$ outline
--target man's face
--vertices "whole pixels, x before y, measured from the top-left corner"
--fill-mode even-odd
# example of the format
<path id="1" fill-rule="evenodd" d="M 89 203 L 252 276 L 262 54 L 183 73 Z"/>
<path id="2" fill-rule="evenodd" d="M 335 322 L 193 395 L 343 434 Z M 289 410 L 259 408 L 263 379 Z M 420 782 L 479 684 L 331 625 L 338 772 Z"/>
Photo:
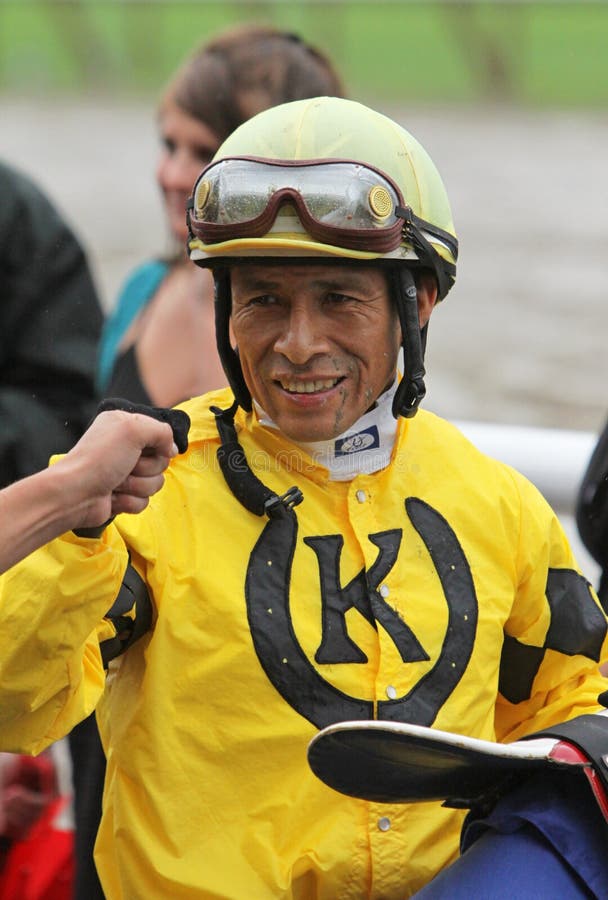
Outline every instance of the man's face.
<path id="1" fill-rule="evenodd" d="M 246 383 L 252 395 L 285 435 L 296 441 L 307 442 L 330 439 L 342 433 L 370 408 L 394 378 L 401 336 L 397 315 L 390 300 L 385 276 L 381 268 L 357 267 L 347 263 L 307 264 L 294 263 L 275 265 L 248 263 L 231 267 L 232 301 L 232 326 Z"/>

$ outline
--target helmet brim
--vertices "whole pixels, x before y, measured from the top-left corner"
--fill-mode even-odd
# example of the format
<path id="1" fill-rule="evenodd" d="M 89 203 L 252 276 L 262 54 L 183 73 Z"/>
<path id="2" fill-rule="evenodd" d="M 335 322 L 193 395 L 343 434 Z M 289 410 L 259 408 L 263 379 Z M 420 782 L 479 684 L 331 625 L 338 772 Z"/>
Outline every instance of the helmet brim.
<path id="1" fill-rule="evenodd" d="M 239 238 L 207 246 L 197 238 L 190 240 L 188 244 L 190 259 L 200 265 L 210 265 L 214 260 L 247 257 L 292 257 L 296 258 L 309 257 L 339 258 L 354 260 L 375 261 L 389 260 L 417 262 L 419 259 L 413 248 L 402 245 L 394 251 L 382 254 L 357 250 L 321 243 L 299 235 L 291 235 L 280 236 L 275 235 L 267 238 Z"/>

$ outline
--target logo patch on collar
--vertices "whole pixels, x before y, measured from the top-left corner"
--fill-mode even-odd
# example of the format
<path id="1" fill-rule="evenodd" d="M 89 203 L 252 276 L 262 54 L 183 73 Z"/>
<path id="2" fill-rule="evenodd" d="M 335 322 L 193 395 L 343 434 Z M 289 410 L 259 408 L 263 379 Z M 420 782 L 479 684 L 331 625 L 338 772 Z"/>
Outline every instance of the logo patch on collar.
<path id="1" fill-rule="evenodd" d="M 373 426 L 341 439 L 336 440 L 334 452 L 336 457 L 347 456 L 365 450 L 378 448 L 380 444 L 379 434 L 377 426 Z"/>

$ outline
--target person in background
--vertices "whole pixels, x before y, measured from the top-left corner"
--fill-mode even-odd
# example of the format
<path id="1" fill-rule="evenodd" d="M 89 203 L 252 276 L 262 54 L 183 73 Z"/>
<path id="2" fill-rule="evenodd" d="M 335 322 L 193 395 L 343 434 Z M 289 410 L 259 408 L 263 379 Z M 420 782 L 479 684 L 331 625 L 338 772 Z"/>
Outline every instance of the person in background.
<path id="1" fill-rule="evenodd" d="M 364 802 L 329 790 L 307 768 L 306 747 L 321 727 L 345 720 L 402 721 L 491 741 L 510 741 L 557 725 L 595 723 L 600 751 L 606 753 L 608 725 L 599 697 L 606 685 L 597 668 L 608 656 L 608 621 L 578 566 L 556 515 L 533 485 L 511 468 L 477 450 L 452 424 L 419 407 L 424 395 L 424 349 L 429 320 L 457 278 L 458 243 L 445 185 L 427 152 L 402 125 L 356 102 L 326 97 L 288 103 L 263 112 L 236 129 L 197 179 L 190 209 L 190 258 L 214 273 L 218 349 L 230 386 L 182 404 L 191 421 L 188 452 L 171 460 L 164 487 L 140 514 L 100 523 L 93 537 L 58 537 L 0 579 L 0 734 L 5 745 L 36 753 L 96 707 L 109 765 L 95 857 L 108 898 L 252 898 L 256 900 L 403 899 L 420 891 L 436 900 L 432 879 L 444 870 L 444 898 L 536 898 L 604 896 L 608 877 L 605 825 L 587 784 L 558 774 L 551 784 L 536 778 L 502 798 L 468 839 L 480 865 L 468 868 L 460 890 L 451 891 L 468 853 L 458 859 L 463 810 L 432 802 L 407 805 Z M 111 630 L 125 632 L 104 676 L 104 647 Z"/>
<path id="2" fill-rule="evenodd" d="M 162 148 L 155 176 L 163 198 L 172 249 L 168 256 L 146 261 L 129 276 L 104 329 L 99 356 L 98 386 L 102 396 L 127 398 L 132 402 L 167 407 L 227 383 L 215 346 L 213 280 L 208 272 L 192 266 L 187 257 L 186 203 L 196 178 L 224 140 L 238 125 L 262 110 L 287 101 L 322 95 L 343 96 L 343 85 L 333 65 L 323 53 L 294 34 L 266 26 L 246 24 L 226 30 L 196 49 L 172 78 L 161 96 L 157 115 Z M 103 895 L 92 862 L 92 851 L 101 812 L 105 761 L 93 715 L 70 734 L 76 791 L 75 802 L 77 842 L 77 899 L 92 900 Z"/>
<path id="3" fill-rule="evenodd" d="M 34 830 L 44 816 L 49 814 L 59 797 L 57 774 L 51 748 L 35 757 L 0 752 L 0 899 L 5 900 L 27 896 L 30 864 L 40 863 L 34 857 L 32 850 Z M 56 889 L 58 881 L 63 890 L 53 890 L 53 898 L 69 900 L 72 880 L 71 850 L 68 836 L 68 859 L 62 858 L 50 863 L 53 869 L 50 879 Z M 20 866 L 19 857 L 27 859 L 26 867 Z M 20 882 L 18 890 L 14 889 L 16 880 Z"/>
<path id="4" fill-rule="evenodd" d="M 588 551 L 600 567 L 600 578 L 597 590 L 598 596 L 604 608 L 608 613 L 608 423 L 606 423 L 598 439 L 582 479 L 578 492 L 575 511 L 577 527 L 581 538 Z"/>
<path id="5" fill-rule="evenodd" d="M 0 309 L 0 487 L 46 467 L 51 454 L 68 450 L 82 434 L 96 407 L 95 362 L 102 323 L 102 312 L 85 254 L 73 232 L 44 193 L 28 176 L 5 162 L 0 162 L 0 291 L 2 298 Z"/>
<path id="6" fill-rule="evenodd" d="M 343 96 L 343 86 L 328 57 L 295 35 L 266 26 L 247 24 L 226 30 L 197 49 L 176 73 L 161 96 L 158 112 L 158 124 L 162 147 L 156 175 L 163 198 L 173 249 L 167 257 L 146 261 L 128 279 L 104 330 L 99 357 L 98 385 L 103 396 L 127 398 L 135 402 L 167 407 L 225 384 L 225 376 L 215 350 L 214 333 L 213 286 L 209 273 L 190 265 L 184 249 L 187 236 L 185 205 L 197 176 L 229 134 L 244 121 L 264 109 L 286 102 L 320 95 Z"/>

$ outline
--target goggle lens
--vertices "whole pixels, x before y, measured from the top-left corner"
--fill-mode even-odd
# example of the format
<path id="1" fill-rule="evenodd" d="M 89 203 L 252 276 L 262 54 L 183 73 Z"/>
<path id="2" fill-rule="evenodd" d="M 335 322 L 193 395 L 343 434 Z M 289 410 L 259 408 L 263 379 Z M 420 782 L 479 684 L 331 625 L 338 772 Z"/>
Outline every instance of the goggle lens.
<path id="1" fill-rule="evenodd" d="M 386 175 L 359 163 L 347 161 L 304 161 L 293 165 L 247 158 L 228 158 L 211 164 L 204 170 L 195 186 L 191 212 L 191 227 L 194 234 L 208 244 L 240 237 L 261 236 L 270 230 L 281 205 L 288 202 L 296 207 L 300 219 L 308 232 L 318 239 L 346 246 L 363 247 L 384 252 L 399 246 L 403 222 L 396 211 L 404 204 L 399 190 Z"/>

